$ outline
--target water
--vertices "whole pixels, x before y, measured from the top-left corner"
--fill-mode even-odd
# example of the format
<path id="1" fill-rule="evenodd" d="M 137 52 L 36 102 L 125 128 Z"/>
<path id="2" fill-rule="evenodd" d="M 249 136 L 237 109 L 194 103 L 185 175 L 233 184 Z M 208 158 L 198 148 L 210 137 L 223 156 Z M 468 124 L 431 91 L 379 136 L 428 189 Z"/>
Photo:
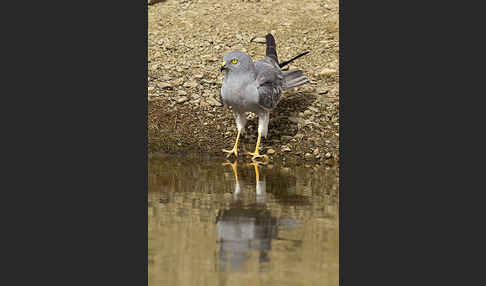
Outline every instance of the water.
<path id="1" fill-rule="evenodd" d="M 148 259 L 149 285 L 245 285 L 338 285 L 338 171 L 334 168 L 287 167 L 276 165 L 250 165 L 242 161 L 224 166 L 220 160 L 196 158 L 188 159 L 159 155 L 149 158 L 148 226 Z"/>

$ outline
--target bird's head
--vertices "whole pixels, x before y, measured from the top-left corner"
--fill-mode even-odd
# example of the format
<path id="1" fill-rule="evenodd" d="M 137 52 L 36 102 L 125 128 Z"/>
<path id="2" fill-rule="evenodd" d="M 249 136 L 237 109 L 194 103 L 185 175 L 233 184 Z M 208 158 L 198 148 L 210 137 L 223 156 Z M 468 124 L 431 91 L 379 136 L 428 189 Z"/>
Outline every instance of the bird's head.
<path id="1" fill-rule="evenodd" d="M 224 72 L 243 71 L 248 71 L 252 62 L 251 58 L 245 53 L 244 53 L 240 51 L 230 51 L 223 56 L 223 60 L 222 64 L 220 68 L 221 72 L 226 71 Z"/>

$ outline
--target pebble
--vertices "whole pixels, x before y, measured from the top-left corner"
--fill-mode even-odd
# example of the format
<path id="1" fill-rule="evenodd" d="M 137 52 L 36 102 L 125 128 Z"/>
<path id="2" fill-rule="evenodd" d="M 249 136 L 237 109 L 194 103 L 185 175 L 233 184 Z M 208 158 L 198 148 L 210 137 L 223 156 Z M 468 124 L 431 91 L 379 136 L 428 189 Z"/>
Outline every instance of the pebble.
<path id="1" fill-rule="evenodd" d="M 329 159 L 331 156 L 331 154 L 332 153 L 328 152 L 325 154 L 325 158 Z"/>
<path id="2" fill-rule="evenodd" d="M 285 145 L 281 147 L 281 149 L 283 152 L 287 152 L 291 151 L 291 148 L 289 146 L 285 146 Z"/>
<path id="3" fill-rule="evenodd" d="M 316 108 L 311 106 L 312 107 L 307 108 L 311 111 L 317 113 L 319 110 Z"/>
<path id="4" fill-rule="evenodd" d="M 155 88 L 152 86 L 150 87 L 148 87 L 148 92 L 150 92 L 154 91 Z"/>
<path id="5" fill-rule="evenodd" d="M 305 116 L 308 116 L 312 114 L 312 111 L 310 110 L 305 110 L 304 113 Z"/>
<path id="6" fill-rule="evenodd" d="M 217 58 L 210 55 L 203 55 L 199 58 L 201 58 L 201 60 L 209 62 L 213 62 L 217 61 Z"/>
<path id="7" fill-rule="evenodd" d="M 171 84 L 166 82 L 161 82 L 163 83 L 158 83 L 157 86 L 161 89 L 167 89 L 172 87 L 172 85 Z"/>
<path id="8" fill-rule="evenodd" d="M 251 39 L 250 42 L 262 43 L 266 43 L 266 39 L 263 37 L 255 37 Z"/>
<path id="9" fill-rule="evenodd" d="M 320 94 L 324 94 L 328 93 L 328 89 L 324 88 L 323 88 L 321 89 L 320 89 L 317 91 L 319 95 Z"/>
<path id="10" fill-rule="evenodd" d="M 287 119 L 293 123 L 298 123 L 298 121 L 299 123 L 298 118 L 294 117 L 290 117 Z"/>
<path id="11" fill-rule="evenodd" d="M 313 152 L 314 155 L 317 155 L 319 152 L 319 148 L 315 148 Z"/>
<path id="12" fill-rule="evenodd" d="M 277 152 L 273 149 L 271 148 L 267 150 L 267 154 L 272 155 L 276 153 Z"/>
<path id="13" fill-rule="evenodd" d="M 197 82 L 192 81 L 190 82 L 185 82 L 183 86 L 186 87 L 193 88 L 197 86 L 198 85 Z"/>
<path id="14" fill-rule="evenodd" d="M 222 106 L 222 103 L 218 101 L 212 97 L 211 96 L 208 100 L 207 98 L 207 103 L 211 105 L 212 106 Z"/>
<path id="15" fill-rule="evenodd" d="M 149 70 L 154 71 L 156 71 L 158 69 L 159 65 L 158 63 L 154 63 L 151 65 L 149 65 Z"/>
<path id="16" fill-rule="evenodd" d="M 326 77 L 332 75 L 336 73 L 336 70 L 327 68 L 322 69 L 319 73 L 319 76 L 322 77 Z"/>
<path id="17" fill-rule="evenodd" d="M 313 155 L 309 153 L 305 153 L 305 155 L 304 155 L 306 159 L 310 159 L 312 156 Z"/>
<path id="18" fill-rule="evenodd" d="M 197 74 L 193 76 L 195 77 L 193 78 L 200 79 L 201 79 L 205 76 L 202 74 Z"/>
<path id="19" fill-rule="evenodd" d="M 176 102 L 178 103 L 182 103 L 188 101 L 189 99 L 189 98 L 185 96 L 180 96 L 182 97 L 177 98 Z"/>
<path id="20" fill-rule="evenodd" d="M 187 95 L 187 92 L 183 91 L 185 90 L 180 90 L 178 91 L 177 92 L 178 97 L 179 96 L 183 96 Z"/>
<path id="21" fill-rule="evenodd" d="M 181 78 L 177 79 L 172 81 L 172 86 L 178 86 L 182 84 L 184 80 Z"/>
<path id="22" fill-rule="evenodd" d="M 164 1 L 162 0 L 148 0 L 148 5 L 152 5 L 159 2 Z"/>

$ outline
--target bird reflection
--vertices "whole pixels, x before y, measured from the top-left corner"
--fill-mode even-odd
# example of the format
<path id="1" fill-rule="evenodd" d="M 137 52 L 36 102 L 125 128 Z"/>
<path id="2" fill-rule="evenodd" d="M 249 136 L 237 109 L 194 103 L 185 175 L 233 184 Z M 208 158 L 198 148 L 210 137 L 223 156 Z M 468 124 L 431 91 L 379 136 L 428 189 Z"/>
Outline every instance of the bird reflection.
<path id="1" fill-rule="evenodd" d="M 244 271 L 244 264 L 250 257 L 251 252 L 258 251 L 259 270 L 264 271 L 270 260 L 268 253 L 271 249 L 273 239 L 278 239 L 278 231 L 279 219 L 271 215 L 270 211 L 266 205 L 266 180 L 265 176 L 260 177 L 260 162 L 254 162 L 247 165 L 252 166 L 255 173 L 256 199 L 252 204 L 244 204 L 241 199 L 242 191 L 245 187 L 245 182 L 240 186 L 242 180 L 238 177 L 237 160 L 233 163 L 224 163 L 231 166 L 235 179 L 233 197 L 228 210 L 219 210 L 216 220 L 219 242 L 220 242 L 219 261 L 219 271 L 236 272 Z M 295 245 L 299 245 L 300 241 L 292 241 Z M 298 222 L 294 221 L 292 225 L 296 226 Z"/>

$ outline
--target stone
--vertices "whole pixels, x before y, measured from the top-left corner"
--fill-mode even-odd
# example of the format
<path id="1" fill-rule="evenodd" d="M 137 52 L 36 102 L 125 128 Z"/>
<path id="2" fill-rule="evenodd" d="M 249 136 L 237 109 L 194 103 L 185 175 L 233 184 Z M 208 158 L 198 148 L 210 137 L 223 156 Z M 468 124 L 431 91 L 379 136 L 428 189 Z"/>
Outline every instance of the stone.
<path id="1" fill-rule="evenodd" d="M 317 155 L 319 152 L 319 148 L 315 148 L 313 152 L 314 155 Z"/>
<path id="2" fill-rule="evenodd" d="M 265 37 L 255 37 L 251 39 L 250 42 L 262 43 L 266 43 L 266 41 Z"/>
<path id="3" fill-rule="evenodd" d="M 181 78 L 177 79 L 172 81 L 172 86 L 177 86 L 182 85 L 184 80 Z"/>
<path id="4" fill-rule="evenodd" d="M 312 154 L 310 153 L 305 153 L 304 157 L 307 159 L 308 159 L 312 158 Z"/>
<path id="5" fill-rule="evenodd" d="M 183 96 L 187 95 L 187 92 L 183 91 L 185 90 L 180 90 L 178 91 L 177 92 L 178 97 L 179 96 Z"/>
<path id="6" fill-rule="evenodd" d="M 171 84 L 166 82 L 161 82 L 163 83 L 158 83 L 157 86 L 161 89 L 167 89 L 172 88 L 172 85 Z"/>
<path id="7" fill-rule="evenodd" d="M 293 123 L 297 123 L 296 124 L 299 122 L 298 118 L 294 117 L 289 117 L 288 120 Z"/>
<path id="8" fill-rule="evenodd" d="M 182 96 L 176 99 L 177 104 L 178 103 L 182 103 L 185 102 L 189 100 L 189 98 L 185 96 Z"/>
<path id="9" fill-rule="evenodd" d="M 291 150 L 292 149 L 288 146 L 285 145 L 281 147 L 281 150 L 284 152 L 290 152 Z"/>
<path id="10" fill-rule="evenodd" d="M 159 2 L 162 2 L 164 0 L 148 0 L 148 5 L 152 5 Z"/>
<path id="11" fill-rule="evenodd" d="M 317 113 L 319 110 L 316 108 L 311 106 L 307 108 L 309 109 L 309 110 L 315 113 Z"/>
<path id="12" fill-rule="evenodd" d="M 193 88 L 197 86 L 198 85 L 197 82 L 191 81 L 189 82 L 185 82 L 183 85 L 184 87 Z"/>
<path id="13" fill-rule="evenodd" d="M 329 159 L 331 156 L 331 154 L 332 153 L 328 152 L 325 154 L 325 158 Z"/>
<path id="14" fill-rule="evenodd" d="M 277 152 L 273 149 L 271 148 L 267 150 L 267 154 L 272 155 L 276 153 Z"/>
<path id="15" fill-rule="evenodd" d="M 328 89 L 326 88 L 322 88 L 317 90 L 318 94 L 327 94 L 328 93 Z"/>
<path id="16" fill-rule="evenodd" d="M 207 99 L 207 103 L 212 106 L 222 106 L 222 103 L 218 101 L 212 97 L 211 97 Z"/>
<path id="17" fill-rule="evenodd" d="M 294 138 L 297 138 L 295 139 L 299 140 L 303 139 L 304 135 L 305 134 L 299 133 L 295 135 Z"/>
<path id="18" fill-rule="evenodd" d="M 213 62 L 217 61 L 217 58 L 210 55 L 203 55 L 199 58 L 201 58 L 201 60 L 209 62 Z"/>
<path id="19" fill-rule="evenodd" d="M 325 68 L 323 69 L 319 72 L 319 76 L 322 77 L 327 77 L 332 75 L 336 73 L 337 71 L 333 69 Z"/>

